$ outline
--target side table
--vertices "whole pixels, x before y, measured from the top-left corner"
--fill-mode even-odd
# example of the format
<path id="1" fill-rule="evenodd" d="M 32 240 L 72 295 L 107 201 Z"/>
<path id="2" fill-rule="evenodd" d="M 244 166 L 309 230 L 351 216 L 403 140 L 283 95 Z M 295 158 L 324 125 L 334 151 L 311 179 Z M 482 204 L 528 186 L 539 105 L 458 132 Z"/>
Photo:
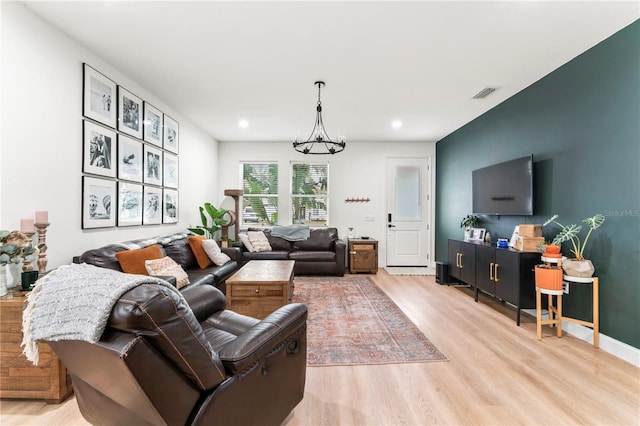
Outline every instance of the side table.
<path id="1" fill-rule="evenodd" d="M 22 314 L 26 300 L 26 293 L 14 288 L 4 296 L 0 297 L 0 345 L 2 349 L 0 353 L 0 398 L 35 399 L 42 399 L 49 403 L 60 403 L 72 393 L 72 384 L 66 368 L 56 355 L 46 343 L 39 343 L 39 364 L 35 367 L 22 353 Z"/>
<path id="2" fill-rule="evenodd" d="M 349 272 L 353 274 L 361 272 L 366 273 L 376 274 L 378 269 L 378 241 L 371 239 L 353 239 L 349 238 L 348 241 L 349 265 Z"/>

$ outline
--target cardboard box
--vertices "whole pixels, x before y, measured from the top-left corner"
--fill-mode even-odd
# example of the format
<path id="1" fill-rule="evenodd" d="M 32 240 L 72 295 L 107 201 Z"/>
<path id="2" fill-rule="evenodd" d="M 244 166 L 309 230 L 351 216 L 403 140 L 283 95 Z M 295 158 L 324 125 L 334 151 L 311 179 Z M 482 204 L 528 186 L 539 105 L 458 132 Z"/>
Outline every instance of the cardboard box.
<path id="1" fill-rule="evenodd" d="M 519 227 L 519 235 L 522 237 L 542 237 L 542 224 L 520 224 Z"/>
<path id="2" fill-rule="evenodd" d="M 527 237 L 519 236 L 514 248 L 521 251 L 526 252 L 537 252 L 537 246 L 541 245 L 545 242 L 543 237 Z"/>

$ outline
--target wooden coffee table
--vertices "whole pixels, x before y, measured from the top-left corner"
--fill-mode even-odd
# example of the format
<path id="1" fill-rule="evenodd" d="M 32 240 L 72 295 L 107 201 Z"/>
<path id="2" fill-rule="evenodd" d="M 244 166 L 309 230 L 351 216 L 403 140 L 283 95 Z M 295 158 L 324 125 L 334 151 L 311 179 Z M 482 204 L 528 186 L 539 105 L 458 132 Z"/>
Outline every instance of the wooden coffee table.
<path id="1" fill-rule="evenodd" d="M 291 302 L 294 275 L 293 270 L 295 261 L 283 260 L 251 260 L 233 275 L 226 280 L 226 289 L 227 309 L 252 317 L 262 319 L 280 307 Z"/>

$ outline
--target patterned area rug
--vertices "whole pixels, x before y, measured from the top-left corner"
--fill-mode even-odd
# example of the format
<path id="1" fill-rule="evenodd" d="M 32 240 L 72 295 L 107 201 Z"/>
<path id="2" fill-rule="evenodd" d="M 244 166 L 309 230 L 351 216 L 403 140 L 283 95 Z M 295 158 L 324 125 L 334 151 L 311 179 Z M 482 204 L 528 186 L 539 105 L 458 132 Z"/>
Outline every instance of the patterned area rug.
<path id="1" fill-rule="evenodd" d="M 308 329 L 308 349 L 307 366 L 374 364 L 438 361 L 448 360 L 425 336 L 383 291 L 368 277 L 349 276 L 351 277 L 296 277 L 293 301 L 306 304 L 309 310 Z"/>

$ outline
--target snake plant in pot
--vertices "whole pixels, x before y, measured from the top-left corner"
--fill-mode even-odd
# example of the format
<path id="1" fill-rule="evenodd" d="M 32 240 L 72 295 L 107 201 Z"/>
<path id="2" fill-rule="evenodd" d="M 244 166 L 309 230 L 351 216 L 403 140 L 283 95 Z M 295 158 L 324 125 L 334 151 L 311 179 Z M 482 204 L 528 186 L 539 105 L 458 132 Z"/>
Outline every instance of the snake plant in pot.
<path id="1" fill-rule="evenodd" d="M 583 239 L 579 238 L 583 227 L 582 225 L 573 224 L 565 226 L 557 221 L 558 215 L 554 215 L 545 222 L 543 226 L 553 223 L 561 228 L 560 232 L 553 239 L 552 244 L 559 245 L 565 242 L 569 241 L 572 247 L 571 252 L 576 258 L 564 260 L 562 266 L 566 274 L 570 276 L 587 278 L 592 276 L 595 270 L 591 261 L 584 258 L 584 251 L 592 232 L 601 226 L 605 221 L 605 217 L 601 214 L 597 214 L 592 217 L 586 218 L 582 221 L 589 229 Z"/>

